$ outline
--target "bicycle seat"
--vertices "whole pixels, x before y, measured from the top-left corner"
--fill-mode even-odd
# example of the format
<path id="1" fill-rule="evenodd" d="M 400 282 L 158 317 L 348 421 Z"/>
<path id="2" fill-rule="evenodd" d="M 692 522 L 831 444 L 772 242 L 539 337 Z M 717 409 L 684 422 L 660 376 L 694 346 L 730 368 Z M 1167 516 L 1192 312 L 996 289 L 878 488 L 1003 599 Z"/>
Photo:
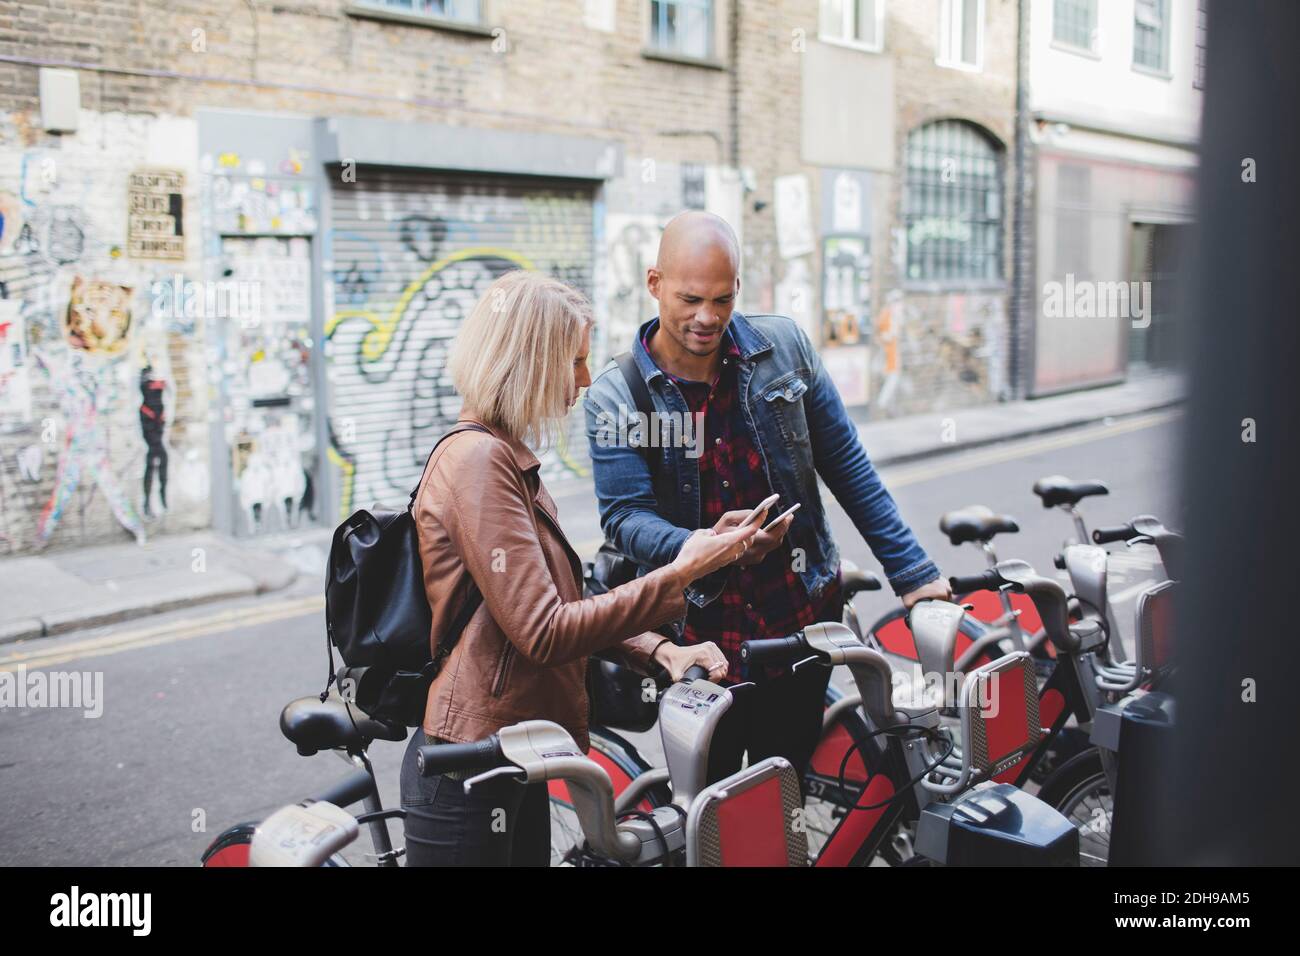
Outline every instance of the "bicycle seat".
<path id="1" fill-rule="evenodd" d="M 281 712 L 280 727 L 285 737 L 295 744 L 301 755 L 310 756 L 321 750 L 344 748 L 351 750 L 365 748 L 372 740 L 379 739 L 399 742 L 406 739 L 406 728 L 374 720 L 353 705 L 348 704 L 339 697 L 330 696 L 323 703 L 318 696 L 308 696 L 291 701 Z"/>
<path id="2" fill-rule="evenodd" d="M 985 506 L 973 505 L 945 513 L 940 520 L 940 530 L 947 534 L 953 546 L 975 541 L 986 543 L 996 535 L 1003 532 L 1012 533 L 1020 531 L 1017 522 L 1010 516 L 997 514 Z"/>
<path id="3" fill-rule="evenodd" d="M 841 573 L 842 589 L 846 599 L 851 598 L 856 594 L 863 591 L 873 591 L 882 589 L 882 583 L 877 575 L 871 572 L 862 570 L 849 560 L 843 559 L 841 563 Z"/>
<path id="4" fill-rule="evenodd" d="M 1073 480 L 1060 475 L 1041 478 L 1033 485 L 1033 492 L 1041 498 L 1045 509 L 1061 505 L 1075 505 L 1085 497 L 1109 494 L 1107 486 L 1099 480 Z"/>

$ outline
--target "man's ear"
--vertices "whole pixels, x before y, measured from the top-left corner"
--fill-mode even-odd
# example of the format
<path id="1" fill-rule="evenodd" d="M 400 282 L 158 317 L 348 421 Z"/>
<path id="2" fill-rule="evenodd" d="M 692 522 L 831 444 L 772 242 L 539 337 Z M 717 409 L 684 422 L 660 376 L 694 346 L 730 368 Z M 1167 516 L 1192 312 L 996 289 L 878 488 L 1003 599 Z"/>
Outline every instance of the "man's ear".
<path id="1" fill-rule="evenodd" d="M 658 301 L 659 299 L 659 292 L 662 275 L 656 267 L 647 267 L 646 280 L 646 286 L 651 297 Z"/>

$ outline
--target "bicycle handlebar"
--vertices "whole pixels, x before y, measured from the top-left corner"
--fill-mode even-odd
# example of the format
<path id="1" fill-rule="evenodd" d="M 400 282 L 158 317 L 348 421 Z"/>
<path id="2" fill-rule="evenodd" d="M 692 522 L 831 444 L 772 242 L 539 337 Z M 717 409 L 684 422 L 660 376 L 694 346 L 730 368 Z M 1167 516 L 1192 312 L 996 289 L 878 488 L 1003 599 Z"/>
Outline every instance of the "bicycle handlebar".
<path id="1" fill-rule="evenodd" d="M 1125 525 L 1106 528 L 1097 528 L 1092 531 L 1092 538 L 1094 543 L 1099 545 L 1128 540 L 1138 536 L 1138 532 L 1134 528 L 1131 522 Z"/>
<path id="2" fill-rule="evenodd" d="M 740 652 L 742 661 L 757 664 L 784 664 L 810 653 L 804 635 L 800 633 L 781 638 L 749 640 L 741 644 Z"/>
<path id="3" fill-rule="evenodd" d="M 1009 583 L 995 569 L 991 568 L 986 571 L 970 575 L 950 577 L 949 582 L 955 596 L 983 590 L 996 591 Z"/>
<path id="4" fill-rule="evenodd" d="M 499 738 L 496 734 L 472 743 L 431 744 L 420 747 L 417 752 L 417 768 L 422 776 L 432 776 L 450 771 L 483 770 L 498 766 L 504 759 Z"/>

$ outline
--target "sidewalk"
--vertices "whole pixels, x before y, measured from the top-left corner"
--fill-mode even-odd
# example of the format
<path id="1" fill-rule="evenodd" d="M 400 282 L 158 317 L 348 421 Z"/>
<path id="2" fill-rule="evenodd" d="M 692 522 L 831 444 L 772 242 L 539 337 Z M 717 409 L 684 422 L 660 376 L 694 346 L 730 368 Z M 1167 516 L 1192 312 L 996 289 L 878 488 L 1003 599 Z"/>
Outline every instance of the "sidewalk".
<path id="1" fill-rule="evenodd" d="M 1103 421 L 1178 405 L 1185 397 L 1185 381 L 1171 373 L 1154 373 L 1118 385 L 1068 393 L 1052 397 L 995 404 L 875 421 L 858 421 L 860 437 L 868 454 L 877 468 Z"/>
<path id="2" fill-rule="evenodd" d="M 297 535 L 240 542 L 209 531 L 160 537 L 143 546 L 132 543 L 97 546 L 0 560 L 0 581 L 4 596 L 0 606 L 0 644 L 74 631 L 219 600 L 256 595 L 285 588 L 295 581 L 301 571 L 324 569 L 331 531 L 327 529 L 312 529 Z"/>
<path id="3" fill-rule="evenodd" d="M 238 541 L 210 532 L 161 537 L 143 547 L 133 544 L 109 545 L 0 560 L 0 644 L 58 634 L 218 600 L 254 595 L 289 587 L 300 575 L 320 579 L 326 564 L 332 528 L 315 528 L 296 534 Z M 1177 405 L 1184 397 L 1182 380 L 1172 375 L 1154 375 L 1119 385 L 1036 400 L 1006 403 L 858 424 L 863 443 L 877 468 Z M 590 477 L 547 482 L 557 501 L 567 495 L 591 496 Z"/>

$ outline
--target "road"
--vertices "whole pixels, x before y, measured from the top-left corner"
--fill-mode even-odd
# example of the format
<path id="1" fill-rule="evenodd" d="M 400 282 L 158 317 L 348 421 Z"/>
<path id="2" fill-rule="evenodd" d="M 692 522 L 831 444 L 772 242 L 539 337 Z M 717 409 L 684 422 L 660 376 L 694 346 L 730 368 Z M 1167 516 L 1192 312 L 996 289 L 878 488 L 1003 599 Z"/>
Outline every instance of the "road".
<path id="1" fill-rule="evenodd" d="M 194 865 L 212 836 L 231 823 L 254 819 L 321 789 L 347 772 L 344 762 L 330 754 L 301 758 L 278 731 L 278 715 L 286 701 L 321 690 L 327 669 L 320 582 L 307 579 L 278 594 L 168 614 L 106 629 L 0 648 L 0 669 L 38 668 L 103 674 L 103 715 L 93 719 L 67 708 L 0 708 L 0 865 Z M 1022 532 L 998 541 L 1001 557 L 1023 557 L 1045 572 L 1071 526 L 1064 514 L 1044 510 L 1029 490 L 1035 478 L 1055 473 L 1106 480 L 1112 495 L 1087 501 L 1083 509 L 1091 526 L 1118 523 L 1140 513 L 1155 513 L 1176 529 L 1184 524 L 1176 489 L 1179 415 L 1166 412 L 931 459 L 886 470 L 883 475 L 907 520 L 947 574 L 982 568 L 982 558 L 968 545 L 955 550 L 938 531 L 938 516 L 945 510 L 977 502 L 1017 517 Z M 566 532 L 584 555 L 593 552 L 601 537 L 591 491 L 579 488 L 556 497 Z M 386 806 L 397 806 L 397 773 L 404 745 L 378 741 L 371 750 Z M 880 570 L 842 510 L 827 496 L 833 530 L 845 556 L 866 568 Z M 886 592 L 858 600 L 865 621 L 896 605 Z M 352 863 L 364 863 L 364 836 L 347 851 Z"/>

